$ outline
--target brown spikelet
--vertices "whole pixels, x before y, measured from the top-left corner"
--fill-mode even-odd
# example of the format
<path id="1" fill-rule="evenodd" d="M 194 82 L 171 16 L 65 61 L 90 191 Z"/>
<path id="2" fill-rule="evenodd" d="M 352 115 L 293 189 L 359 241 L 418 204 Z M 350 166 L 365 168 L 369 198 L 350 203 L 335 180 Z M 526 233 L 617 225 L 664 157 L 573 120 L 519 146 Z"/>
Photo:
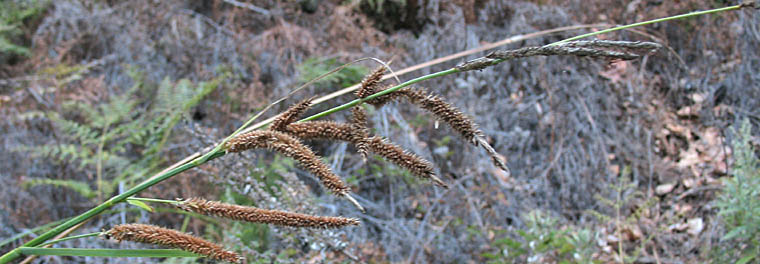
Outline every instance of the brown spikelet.
<path id="1" fill-rule="evenodd" d="M 419 178 L 431 180 L 437 185 L 448 189 L 448 185 L 439 179 L 435 174 L 433 165 L 428 161 L 416 155 L 405 150 L 399 146 L 392 143 L 387 140 L 377 136 L 374 136 L 368 139 L 368 144 L 369 150 L 385 158 L 398 166 L 406 169 Z"/>
<path id="2" fill-rule="evenodd" d="M 304 100 L 294 105 L 289 108 L 273 121 L 270 126 L 270 130 L 283 131 L 287 125 L 293 123 L 298 120 L 301 115 L 308 110 L 312 103 L 315 97 L 313 97 Z"/>
<path id="3" fill-rule="evenodd" d="M 385 71 L 385 67 L 380 66 L 362 80 L 360 88 L 355 92 L 355 95 L 360 98 L 364 98 L 368 96 L 377 92 L 378 85 L 382 80 L 383 74 Z"/>
<path id="4" fill-rule="evenodd" d="M 338 228 L 353 225 L 360 225 L 359 220 L 352 218 L 317 216 L 288 212 L 262 209 L 254 207 L 241 206 L 213 201 L 208 201 L 202 198 L 192 198 L 181 202 L 177 205 L 180 209 L 205 215 L 227 218 L 235 220 L 259 223 L 272 224 L 282 226 L 313 228 Z"/>
<path id="5" fill-rule="evenodd" d="M 339 123 L 332 121 L 310 121 L 306 122 L 289 124 L 284 131 L 298 138 L 306 140 L 307 139 L 316 139 L 335 140 L 351 142 L 354 137 L 353 132 L 353 127 L 349 124 Z"/>
<path id="6" fill-rule="evenodd" d="M 225 250 L 222 246 L 185 233 L 174 230 L 151 225 L 141 224 L 125 224 L 115 226 L 111 229 L 105 232 L 105 237 L 114 239 L 118 241 L 128 241 L 159 245 L 175 248 L 216 259 L 233 263 L 241 263 L 243 259 L 235 252 Z"/>
<path id="7" fill-rule="evenodd" d="M 399 91 L 395 91 L 388 94 L 383 95 L 366 101 L 365 102 L 372 105 L 376 107 L 380 107 L 388 103 L 396 100 L 404 96 L 403 92 Z M 386 90 L 394 85 L 390 85 L 383 88 L 376 88 L 376 91 L 372 94 L 381 92 Z M 359 98 L 364 98 L 367 96 L 372 95 L 370 94 L 367 95 Z"/>
<path id="8" fill-rule="evenodd" d="M 472 119 L 464 114 L 457 108 L 437 96 L 430 94 L 424 89 L 403 88 L 397 92 L 402 94 L 412 103 L 426 110 L 434 115 L 441 120 L 447 123 L 465 139 L 476 145 L 479 143 L 475 138 L 477 136 L 482 136 L 483 134 Z"/>
<path id="9" fill-rule="evenodd" d="M 366 142 L 368 150 L 383 157 L 387 160 L 402 168 L 409 170 L 412 174 L 420 178 L 432 180 L 437 185 L 447 188 L 449 187 L 435 175 L 434 168 L 430 162 L 414 154 L 407 152 L 402 148 L 380 137 L 375 136 L 362 139 Z M 350 142 L 354 144 L 357 139 L 355 127 L 349 124 L 338 123 L 330 121 L 313 121 L 309 122 L 297 123 L 288 125 L 287 132 L 301 139 L 315 139 L 336 140 Z"/>
<path id="10" fill-rule="evenodd" d="M 405 97 L 412 103 L 426 110 L 434 115 L 441 120 L 447 123 L 464 138 L 476 146 L 482 146 L 491 157 L 495 166 L 510 174 L 508 166 L 501 160 L 500 156 L 486 140 L 484 133 L 477 128 L 477 124 L 469 117 L 460 111 L 459 109 L 437 96 L 430 94 L 424 89 L 403 88 L 388 95 L 394 95 L 384 100 L 394 100 L 401 96 Z"/>
<path id="11" fill-rule="evenodd" d="M 319 178 L 323 186 L 337 195 L 348 197 L 349 189 L 343 181 L 338 176 L 333 173 L 327 165 L 323 163 L 319 157 L 307 146 L 303 144 L 296 138 L 292 136 L 281 132 L 268 130 L 258 130 L 242 134 L 237 136 L 226 143 L 225 147 L 228 152 L 238 152 L 250 149 L 267 149 L 276 151 L 286 156 L 294 159 L 304 168 Z"/>
<path id="12" fill-rule="evenodd" d="M 430 94 L 424 89 L 403 88 L 405 89 L 398 90 L 414 104 L 430 112 L 440 119 L 447 123 L 464 138 L 476 146 L 482 146 L 491 157 L 495 166 L 510 174 L 509 168 L 501 159 L 498 154 L 485 139 L 484 133 L 478 129 L 476 123 L 469 117 L 463 113 L 457 108 L 437 96 Z"/>
<path id="13" fill-rule="evenodd" d="M 362 157 L 365 163 L 367 159 L 368 145 L 369 131 L 367 117 L 365 112 L 361 105 L 357 105 L 351 109 L 352 114 L 351 123 L 350 121 L 352 127 L 351 132 L 351 141 L 356 145 L 357 151 Z"/>

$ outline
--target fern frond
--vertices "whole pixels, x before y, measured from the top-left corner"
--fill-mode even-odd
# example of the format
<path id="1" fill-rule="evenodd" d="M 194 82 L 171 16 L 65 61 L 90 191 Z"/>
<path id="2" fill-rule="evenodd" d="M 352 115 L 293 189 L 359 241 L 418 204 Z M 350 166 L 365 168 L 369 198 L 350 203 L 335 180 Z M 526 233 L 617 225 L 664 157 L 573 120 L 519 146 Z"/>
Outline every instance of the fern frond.
<path id="1" fill-rule="evenodd" d="M 91 189 L 87 183 L 79 181 L 71 180 L 48 179 L 40 178 L 33 178 L 31 179 L 26 179 L 22 184 L 22 188 L 30 188 L 35 186 L 44 185 L 52 185 L 58 187 L 64 187 L 75 191 L 84 197 L 89 198 L 95 198 L 96 192 Z"/>

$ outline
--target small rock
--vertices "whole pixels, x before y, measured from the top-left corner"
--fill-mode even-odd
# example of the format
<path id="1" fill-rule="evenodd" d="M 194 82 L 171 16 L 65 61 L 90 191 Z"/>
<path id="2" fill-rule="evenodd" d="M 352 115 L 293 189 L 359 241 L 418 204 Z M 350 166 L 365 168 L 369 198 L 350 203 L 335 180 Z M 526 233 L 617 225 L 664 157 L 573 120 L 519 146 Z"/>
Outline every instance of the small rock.
<path id="1" fill-rule="evenodd" d="M 613 235 L 608 235 L 606 238 L 607 243 L 610 244 L 617 243 L 621 240 L 620 239 Z"/>
<path id="2" fill-rule="evenodd" d="M 695 218 L 687 220 L 687 227 L 688 225 L 687 232 L 689 234 L 695 236 L 699 235 L 702 231 L 704 227 L 703 219 L 699 218 Z"/>
<path id="3" fill-rule="evenodd" d="M 675 185 L 674 183 L 665 183 L 667 184 L 662 184 L 657 186 L 655 190 L 657 195 L 664 195 L 671 192 L 674 189 Z"/>
<path id="4" fill-rule="evenodd" d="M 692 178 L 687 178 L 682 181 L 682 184 L 688 189 L 695 187 L 697 184 L 697 180 Z"/>

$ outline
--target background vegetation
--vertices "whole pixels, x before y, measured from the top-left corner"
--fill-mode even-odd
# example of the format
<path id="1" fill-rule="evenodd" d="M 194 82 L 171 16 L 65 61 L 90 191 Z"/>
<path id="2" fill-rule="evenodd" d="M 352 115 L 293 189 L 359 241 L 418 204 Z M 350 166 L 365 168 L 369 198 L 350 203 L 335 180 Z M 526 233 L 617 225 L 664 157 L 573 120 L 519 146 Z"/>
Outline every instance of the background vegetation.
<path id="1" fill-rule="evenodd" d="M 444 126 L 439 129 L 426 113 L 404 104 L 369 109 L 375 132 L 431 160 L 452 188 L 446 191 L 420 181 L 373 157 L 366 163 L 346 144 L 308 142 L 351 185 L 368 212 L 362 215 L 349 204 L 320 191 L 314 178 L 295 167 L 292 161 L 264 151 L 228 156 L 151 188 L 140 196 L 168 199 L 198 196 L 268 208 L 361 218 L 363 225 L 334 231 L 292 229 L 193 217 L 164 208 L 152 214 L 119 204 L 113 212 L 90 221 L 80 232 L 95 232 L 123 222 L 150 222 L 199 234 L 261 262 L 343 261 L 544 263 L 631 262 L 653 263 L 758 261 L 758 202 L 757 130 L 760 123 L 760 53 L 760 13 L 746 10 L 658 24 L 605 36 L 610 39 L 657 41 L 669 48 L 640 61 L 615 63 L 567 57 L 532 58 L 507 62 L 483 71 L 451 75 L 422 83 L 475 118 L 498 152 L 505 155 L 513 172 L 512 178 L 501 173 L 479 149 L 465 144 Z M 0 155 L 0 241 L 3 253 L 22 242 L 13 235 L 40 232 L 36 227 L 77 214 L 233 131 L 247 116 L 306 80 L 338 64 L 369 56 L 393 60 L 392 66 L 398 69 L 521 34 L 570 25 L 595 23 L 622 24 L 732 4 L 727 1 L 531 1 L 258 1 L 249 2 L 268 11 L 267 15 L 222 1 L 11 1 L 4 1 L 0 10 L 0 104 L 2 144 Z M 356 83 L 374 65 L 366 64 L 347 69 L 287 100 L 291 102 Z M 116 244 L 92 238 L 67 241 L 60 246 L 123 248 L 139 245 Z M 36 260 L 41 263 L 82 262 L 130 263 L 135 260 L 46 257 Z M 545 44 L 581 33 L 572 31 L 519 42 L 505 48 Z M 404 80 L 452 67 L 457 60 L 401 76 Z M 154 259 L 157 263 L 191 261 Z M 334 105 L 350 100 L 348 96 L 330 103 Z M 343 121 L 346 113 L 330 116 Z"/>

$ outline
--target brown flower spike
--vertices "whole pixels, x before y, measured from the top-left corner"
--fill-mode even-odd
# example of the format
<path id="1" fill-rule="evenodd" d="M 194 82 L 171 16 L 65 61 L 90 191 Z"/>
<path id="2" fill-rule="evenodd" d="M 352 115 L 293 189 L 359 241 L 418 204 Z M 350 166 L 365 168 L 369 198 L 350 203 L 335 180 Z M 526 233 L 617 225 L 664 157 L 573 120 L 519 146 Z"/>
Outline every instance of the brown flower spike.
<path id="1" fill-rule="evenodd" d="M 368 144 L 370 150 L 399 166 L 408 170 L 414 175 L 420 178 L 432 180 L 436 185 L 449 189 L 448 185 L 435 175 L 433 164 L 415 154 L 411 153 L 381 137 L 374 136 L 368 139 L 369 143 Z"/>
<path id="2" fill-rule="evenodd" d="M 251 149 L 263 149 L 274 150 L 286 156 L 294 159 L 303 167 L 318 177 L 324 186 L 329 190 L 338 195 L 343 195 L 348 193 L 349 189 L 341 179 L 330 170 L 310 148 L 303 144 L 297 139 L 287 134 L 281 132 L 268 130 L 258 130 L 239 135 L 227 142 L 225 147 L 228 152 L 239 152 Z"/>
<path id="3" fill-rule="evenodd" d="M 286 156 L 294 159 L 305 169 L 317 177 L 325 188 L 337 195 L 347 199 L 363 212 L 363 208 L 349 193 L 349 187 L 342 181 L 340 177 L 334 174 L 309 147 L 300 142 L 297 138 L 282 132 L 269 130 L 258 130 L 241 134 L 233 138 L 224 145 L 227 152 L 239 152 L 251 149 L 266 149 L 276 151 Z"/>
<path id="4" fill-rule="evenodd" d="M 351 141 L 356 145 L 357 151 L 362 157 L 365 163 L 367 159 L 368 145 L 369 131 L 367 118 L 366 113 L 360 104 L 356 106 L 351 109 L 352 117 L 350 122 L 352 129 L 351 137 Z"/>
<path id="5" fill-rule="evenodd" d="M 435 174 L 433 165 L 428 161 L 378 136 L 368 137 L 363 139 L 367 144 L 368 150 L 381 156 L 400 167 L 408 170 L 414 175 L 420 178 L 432 180 L 435 184 L 448 189 L 448 185 L 438 178 Z M 301 139 L 315 139 L 338 140 L 354 143 L 357 138 L 354 125 L 338 123 L 330 121 L 309 121 L 311 122 L 295 123 L 287 126 L 287 132 Z"/>
<path id="6" fill-rule="evenodd" d="M 313 97 L 302 101 L 294 105 L 289 108 L 274 120 L 270 126 L 270 130 L 283 131 L 287 125 L 296 122 L 302 114 L 308 110 L 312 104 L 315 97 Z"/>
<path id="7" fill-rule="evenodd" d="M 185 233 L 174 230 L 151 225 L 141 224 L 125 224 L 115 226 L 104 234 L 107 239 L 113 238 L 118 241 L 128 241 L 159 245 L 175 248 L 205 256 L 218 260 L 234 263 L 241 263 L 243 258 L 234 252 L 225 250 L 222 246 Z"/>
<path id="8" fill-rule="evenodd" d="M 500 155 L 488 144 L 482 131 L 478 129 L 476 123 L 469 117 L 463 113 L 457 108 L 439 97 L 428 93 L 425 89 L 415 89 L 407 87 L 383 96 L 366 101 L 378 107 L 402 97 L 407 98 L 411 103 L 423 108 L 448 124 L 464 138 L 476 146 L 481 145 L 491 157 L 495 165 L 508 173 L 510 172 L 508 167 L 499 157 Z"/>
<path id="9" fill-rule="evenodd" d="M 273 210 L 269 210 L 252 207 L 242 206 L 213 201 L 208 201 L 202 198 L 193 198 L 182 201 L 177 205 L 180 209 L 205 215 L 222 217 L 235 220 L 259 223 L 272 224 L 282 226 L 316 228 L 338 228 L 353 225 L 360 225 L 359 219 L 338 217 L 315 216 L 303 214 Z"/>
<path id="10" fill-rule="evenodd" d="M 360 88 L 355 92 L 355 95 L 360 98 L 364 98 L 368 96 L 377 92 L 377 88 L 378 84 L 382 81 L 383 74 L 386 70 L 384 66 L 380 66 L 362 80 Z"/>

